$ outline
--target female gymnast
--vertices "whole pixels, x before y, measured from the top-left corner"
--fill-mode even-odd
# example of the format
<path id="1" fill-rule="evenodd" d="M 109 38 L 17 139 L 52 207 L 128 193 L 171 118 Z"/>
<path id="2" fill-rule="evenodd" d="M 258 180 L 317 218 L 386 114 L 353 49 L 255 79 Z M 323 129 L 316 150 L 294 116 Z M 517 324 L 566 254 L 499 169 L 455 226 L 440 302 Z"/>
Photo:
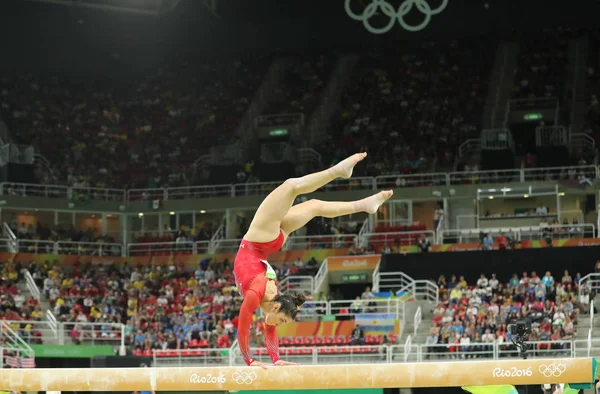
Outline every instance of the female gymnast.
<path id="1" fill-rule="evenodd" d="M 240 245 L 234 264 L 234 272 L 236 285 L 240 294 L 244 299 L 241 307 L 238 326 L 238 341 L 241 352 L 247 365 L 265 368 L 267 364 L 254 360 L 250 348 L 250 330 L 254 311 L 260 307 L 265 316 L 267 350 L 274 364 L 279 366 L 296 364 L 280 360 L 276 327 L 294 320 L 305 299 L 303 295 L 284 295 L 278 293 L 275 272 L 267 261 L 268 255 L 280 250 L 288 236 L 317 216 L 331 218 L 361 212 L 374 214 L 383 203 L 392 196 L 393 191 L 383 191 L 359 201 L 347 202 L 327 202 L 314 199 L 292 206 L 295 200 L 299 195 L 313 192 L 337 178 L 350 178 L 355 165 L 366 157 L 367 153 L 358 153 L 326 170 L 297 178 L 288 179 L 268 195 L 259 207 Z"/>

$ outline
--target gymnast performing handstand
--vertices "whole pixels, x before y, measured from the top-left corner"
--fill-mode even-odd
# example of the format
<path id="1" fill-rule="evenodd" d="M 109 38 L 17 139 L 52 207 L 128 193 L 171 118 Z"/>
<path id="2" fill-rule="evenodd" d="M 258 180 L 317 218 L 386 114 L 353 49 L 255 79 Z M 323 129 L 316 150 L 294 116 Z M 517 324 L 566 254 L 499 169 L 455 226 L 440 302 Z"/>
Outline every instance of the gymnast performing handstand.
<path id="1" fill-rule="evenodd" d="M 276 273 L 266 260 L 270 254 L 280 250 L 288 236 L 317 216 L 332 218 L 360 212 L 375 213 L 382 204 L 392 196 L 393 191 L 383 191 L 361 200 L 349 202 L 327 202 L 314 199 L 292 206 L 295 200 L 299 195 L 313 192 L 337 178 L 350 178 L 355 165 L 366 157 L 367 153 L 359 153 L 348 158 L 329 169 L 297 178 L 288 179 L 268 195 L 259 207 L 240 245 L 234 264 L 234 272 L 236 285 L 240 294 L 244 299 L 241 307 L 238 328 L 238 341 L 241 352 L 247 365 L 264 367 L 268 364 L 253 360 L 250 348 L 250 330 L 254 311 L 260 307 L 265 316 L 266 334 L 266 347 L 273 363 L 279 366 L 296 364 L 280 360 L 276 327 L 293 321 L 305 299 L 302 294 L 292 295 L 279 294 L 276 281 Z"/>

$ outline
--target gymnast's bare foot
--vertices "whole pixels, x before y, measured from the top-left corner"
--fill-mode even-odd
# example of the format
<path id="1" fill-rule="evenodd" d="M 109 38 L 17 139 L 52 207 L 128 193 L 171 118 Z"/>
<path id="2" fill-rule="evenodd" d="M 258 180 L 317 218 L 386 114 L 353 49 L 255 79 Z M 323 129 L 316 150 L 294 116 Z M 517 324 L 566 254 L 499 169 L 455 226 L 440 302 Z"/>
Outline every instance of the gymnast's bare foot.
<path id="1" fill-rule="evenodd" d="M 386 201 L 394 195 L 392 189 L 387 191 L 382 191 L 376 194 L 366 198 L 357 202 L 361 211 L 364 211 L 370 214 L 376 213 L 380 206 Z"/>
<path id="2" fill-rule="evenodd" d="M 352 176 L 353 169 L 356 164 L 366 158 L 367 153 L 358 153 L 351 156 L 345 159 L 334 166 L 330 169 L 335 176 L 347 179 Z"/>

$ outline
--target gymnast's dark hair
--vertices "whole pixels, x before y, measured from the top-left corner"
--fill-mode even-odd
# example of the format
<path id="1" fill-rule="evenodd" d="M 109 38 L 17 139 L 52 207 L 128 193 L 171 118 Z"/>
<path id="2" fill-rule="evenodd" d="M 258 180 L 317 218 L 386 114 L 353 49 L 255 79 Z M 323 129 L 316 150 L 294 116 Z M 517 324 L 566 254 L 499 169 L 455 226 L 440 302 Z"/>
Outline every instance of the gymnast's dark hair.
<path id="1" fill-rule="evenodd" d="M 285 314 L 294 320 L 300 308 L 307 298 L 302 294 L 281 294 L 277 295 L 273 301 L 280 304 L 279 312 L 285 313 Z"/>

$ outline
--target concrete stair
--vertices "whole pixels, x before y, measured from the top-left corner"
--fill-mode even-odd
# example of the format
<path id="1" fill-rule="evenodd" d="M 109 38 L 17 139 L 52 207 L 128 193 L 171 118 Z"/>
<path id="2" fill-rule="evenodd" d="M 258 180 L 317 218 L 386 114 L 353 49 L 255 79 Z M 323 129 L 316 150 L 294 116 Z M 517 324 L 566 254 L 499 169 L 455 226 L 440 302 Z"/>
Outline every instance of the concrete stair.
<path id="1" fill-rule="evenodd" d="M 42 335 L 42 339 L 44 344 L 58 344 L 56 333 L 52 332 L 46 318 L 47 311 L 51 309 L 50 303 L 46 299 L 43 293 L 38 301 L 40 306 L 43 313 L 44 318 L 42 323 L 39 328 Z M 26 299 L 33 296 L 29 289 L 25 281 L 20 281 L 22 282 L 17 283 L 17 287 L 21 292 L 22 294 Z"/>
<path id="2" fill-rule="evenodd" d="M 600 329 L 598 321 L 594 318 L 593 328 L 591 325 L 590 316 L 589 314 L 587 315 L 581 315 L 578 320 L 578 323 L 576 327 L 576 334 L 574 339 L 577 341 L 587 341 L 588 337 L 589 329 L 592 328 L 592 350 L 590 356 L 600 357 L 600 342 L 596 343 L 598 338 L 600 338 Z M 577 342 L 575 349 L 575 357 L 587 357 L 587 346 L 582 342 Z"/>

